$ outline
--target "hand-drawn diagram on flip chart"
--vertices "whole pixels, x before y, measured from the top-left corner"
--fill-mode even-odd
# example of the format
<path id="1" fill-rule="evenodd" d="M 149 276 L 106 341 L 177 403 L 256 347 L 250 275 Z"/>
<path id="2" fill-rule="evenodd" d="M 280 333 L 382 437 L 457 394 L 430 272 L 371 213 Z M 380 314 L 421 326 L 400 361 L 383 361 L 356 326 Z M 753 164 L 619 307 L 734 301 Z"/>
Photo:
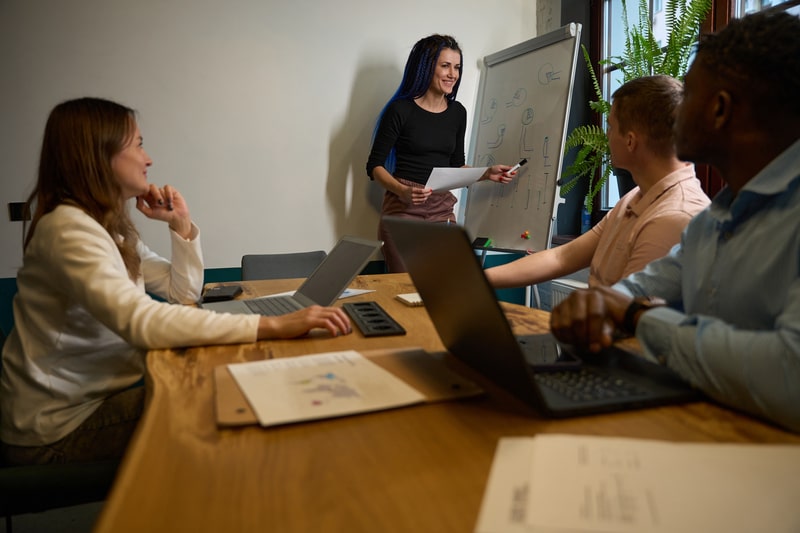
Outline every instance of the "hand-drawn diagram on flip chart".
<path id="1" fill-rule="evenodd" d="M 466 204 L 465 225 L 471 236 L 491 239 L 492 248 L 504 250 L 537 251 L 548 248 L 558 204 L 562 202 L 557 181 L 561 175 L 562 157 L 580 39 L 581 24 L 572 23 L 557 30 L 484 57 L 470 148 L 471 166 L 480 167 L 502 164 L 514 165 L 522 159 L 527 159 L 527 164 L 521 167 L 512 183 L 504 185 L 488 181 L 479 182 L 469 187 Z"/>

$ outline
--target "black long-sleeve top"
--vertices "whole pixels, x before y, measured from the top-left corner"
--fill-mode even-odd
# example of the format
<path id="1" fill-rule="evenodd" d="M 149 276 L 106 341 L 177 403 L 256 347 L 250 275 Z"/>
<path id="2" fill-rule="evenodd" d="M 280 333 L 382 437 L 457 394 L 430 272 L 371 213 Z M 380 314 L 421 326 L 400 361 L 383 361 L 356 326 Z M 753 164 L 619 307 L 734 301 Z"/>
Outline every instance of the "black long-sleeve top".
<path id="1" fill-rule="evenodd" d="M 367 173 L 372 179 L 372 173 L 375 167 L 384 165 L 393 145 L 396 149 L 396 166 L 393 176 L 424 184 L 434 167 L 463 167 L 465 162 L 464 142 L 467 116 L 465 108 L 458 101 L 451 101 L 445 111 L 438 113 L 432 113 L 421 108 L 411 99 L 393 101 L 386 109 L 380 122 L 366 166 Z"/>

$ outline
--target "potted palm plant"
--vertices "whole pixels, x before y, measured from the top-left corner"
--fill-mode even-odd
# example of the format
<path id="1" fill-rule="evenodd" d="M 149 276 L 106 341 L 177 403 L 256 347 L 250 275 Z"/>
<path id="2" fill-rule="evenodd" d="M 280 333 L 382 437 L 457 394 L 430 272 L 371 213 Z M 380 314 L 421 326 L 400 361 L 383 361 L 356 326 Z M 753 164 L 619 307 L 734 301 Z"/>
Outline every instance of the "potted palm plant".
<path id="1" fill-rule="evenodd" d="M 664 9 L 665 23 L 668 37 L 666 45 L 661 46 L 654 36 L 648 0 L 639 0 L 638 21 L 631 25 L 625 16 L 622 20 L 625 39 L 623 56 L 613 56 L 601 61 L 600 66 L 621 70 L 623 83 L 642 76 L 663 74 L 682 79 L 686 72 L 693 47 L 699 33 L 700 27 L 711 7 L 713 0 L 666 0 Z M 562 178 L 561 195 L 565 195 L 583 179 L 589 180 L 584 209 L 591 213 L 594 199 L 608 179 L 612 172 L 608 142 L 604 127 L 593 125 L 581 125 L 572 130 L 565 143 L 564 152 L 578 150 L 574 160 L 565 170 Z M 606 117 L 610 111 L 610 103 L 605 99 L 586 48 L 582 46 L 583 55 L 589 71 L 597 100 L 589 102 L 590 108 L 601 115 L 601 123 L 605 125 Z M 627 13 L 626 1 L 622 0 L 623 12 Z"/>

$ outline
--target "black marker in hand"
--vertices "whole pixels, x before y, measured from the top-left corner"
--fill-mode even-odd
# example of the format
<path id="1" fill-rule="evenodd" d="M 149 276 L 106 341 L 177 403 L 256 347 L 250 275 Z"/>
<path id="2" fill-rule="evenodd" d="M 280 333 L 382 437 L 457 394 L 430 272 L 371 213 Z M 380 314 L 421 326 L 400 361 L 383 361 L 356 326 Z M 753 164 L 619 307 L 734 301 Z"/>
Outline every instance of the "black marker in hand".
<path id="1" fill-rule="evenodd" d="M 519 168 L 527 163 L 527 159 L 523 158 L 515 165 L 509 170 L 505 173 L 509 175 L 517 171 Z"/>

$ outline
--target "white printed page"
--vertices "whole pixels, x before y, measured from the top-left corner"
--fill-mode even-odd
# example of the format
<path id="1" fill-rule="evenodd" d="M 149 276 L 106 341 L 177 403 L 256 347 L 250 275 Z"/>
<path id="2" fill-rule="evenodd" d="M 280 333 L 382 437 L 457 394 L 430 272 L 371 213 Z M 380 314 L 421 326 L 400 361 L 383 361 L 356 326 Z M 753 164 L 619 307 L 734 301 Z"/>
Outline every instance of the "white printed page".
<path id="1" fill-rule="evenodd" d="M 636 439 L 578 436 L 542 435 L 532 438 L 501 439 L 476 530 L 481 532 L 508 531 L 545 532 L 662 533 L 693 531 L 726 533 L 764 531 L 787 533 L 800 531 L 800 514 L 797 503 L 800 492 L 800 446 L 676 443 Z"/>
<path id="2" fill-rule="evenodd" d="M 233 364 L 228 365 L 229 370 L 256 414 L 261 425 L 265 426 L 332 417 L 384 409 L 423 402 L 424 396 L 401 380 L 353 350 Z"/>

